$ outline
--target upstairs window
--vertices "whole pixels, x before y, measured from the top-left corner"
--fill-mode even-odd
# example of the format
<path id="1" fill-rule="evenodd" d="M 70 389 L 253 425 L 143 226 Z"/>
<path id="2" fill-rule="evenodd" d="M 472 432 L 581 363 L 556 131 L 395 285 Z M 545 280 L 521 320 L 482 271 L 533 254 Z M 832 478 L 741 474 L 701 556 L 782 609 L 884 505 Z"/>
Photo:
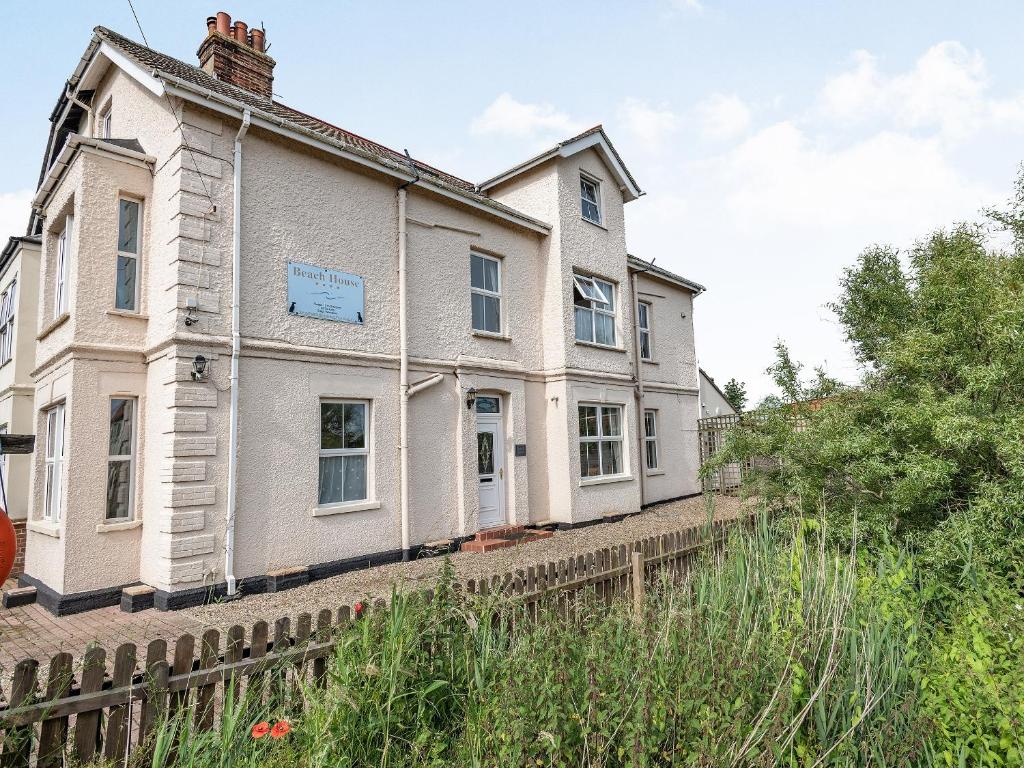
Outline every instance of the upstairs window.
<path id="1" fill-rule="evenodd" d="M 581 476 L 585 478 L 608 475 L 617 475 L 623 473 L 622 442 L 622 410 L 621 406 L 595 405 L 578 405 L 579 419 Z"/>
<path id="2" fill-rule="evenodd" d="M 60 518 L 62 494 L 64 443 L 64 404 L 61 403 L 45 411 L 46 427 L 44 495 L 43 519 L 56 523 Z"/>
<path id="3" fill-rule="evenodd" d="M 644 440 L 646 459 L 646 466 L 648 470 L 657 470 L 659 466 L 657 429 L 657 411 L 653 410 L 644 410 Z"/>
<path id="4" fill-rule="evenodd" d="M 319 460 L 319 485 L 318 504 L 323 506 L 368 500 L 368 460 L 369 456 L 368 427 L 369 402 L 364 401 L 322 401 L 320 407 L 321 434 Z"/>
<path id="5" fill-rule="evenodd" d="M 107 521 L 126 521 L 132 518 L 134 490 L 135 442 L 135 420 L 136 400 L 132 398 L 112 398 L 110 402 L 110 424 L 108 458 L 108 471 L 106 517 Z"/>
<path id="6" fill-rule="evenodd" d="M 601 216 L 600 197 L 600 185 L 597 181 L 585 176 L 581 175 L 580 179 L 581 191 L 581 205 L 582 217 L 586 220 L 599 225 L 602 224 Z"/>
<path id="7" fill-rule="evenodd" d="M 646 302 L 638 302 L 638 320 L 639 332 L 640 354 L 641 359 L 646 360 L 652 360 L 651 308 L 651 305 Z"/>
<path id="8" fill-rule="evenodd" d="M 15 278 L 0 296 L 0 365 L 6 364 L 13 358 L 13 348 L 14 326 L 17 286 L 17 279 Z"/>
<path id="9" fill-rule="evenodd" d="M 491 257 L 473 253 L 471 257 L 471 282 L 472 330 L 495 334 L 501 334 L 501 289 L 500 260 Z"/>
<path id="10" fill-rule="evenodd" d="M 68 301 L 67 280 L 70 258 L 70 249 L 73 226 L 73 216 L 68 215 L 66 219 L 64 228 L 57 237 L 54 279 L 55 279 L 54 292 L 54 306 L 53 317 L 57 318 L 68 311 Z"/>
<path id="11" fill-rule="evenodd" d="M 134 312 L 138 311 L 138 259 L 140 251 L 140 202 L 122 197 L 119 201 L 119 214 L 115 303 L 115 308 L 123 311 Z"/>
<path id="12" fill-rule="evenodd" d="M 575 338 L 580 341 L 615 347 L 615 286 L 597 278 L 574 274 Z"/>
<path id="13" fill-rule="evenodd" d="M 108 105 L 105 110 L 98 118 L 98 137 L 106 139 L 112 137 L 112 109 L 108 102 Z"/>

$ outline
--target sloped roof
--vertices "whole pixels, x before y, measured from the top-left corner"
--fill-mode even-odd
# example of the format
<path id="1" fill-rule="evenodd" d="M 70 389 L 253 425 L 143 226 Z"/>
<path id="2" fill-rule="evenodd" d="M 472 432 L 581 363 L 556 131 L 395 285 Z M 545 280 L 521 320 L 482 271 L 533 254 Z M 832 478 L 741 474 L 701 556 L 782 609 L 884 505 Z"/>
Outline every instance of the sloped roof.
<path id="1" fill-rule="evenodd" d="M 157 77 L 163 79 L 169 78 L 213 93 L 267 115 L 290 126 L 326 139 L 352 152 L 374 160 L 399 171 L 409 172 L 409 159 L 402 153 L 283 104 L 217 79 L 202 69 L 138 43 L 105 27 L 99 26 L 93 29 L 97 39 L 108 44 Z M 413 167 L 423 180 L 533 225 L 546 229 L 550 226 L 480 193 L 474 184 L 423 162 L 413 159 Z"/>
<path id="2" fill-rule="evenodd" d="M 620 184 L 630 192 L 628 199 L 634 199 L 644 194 L 628 169 L 604 130 L 601 123 L 583 132 L 558 143 L 553 147 L 481 183 L 478 188 L 485 190 L 511 179 L 523 172 L 559 155 L 568 156 L 591 146 L 599 147 L 608 156 L 609 164 L 619 177 Z"/>
<path id="3" fill-rule="evenodd" d="M 652 274 L 679 285 L 692 291 L 697 295 L 707 290 L 704 286 L 660 267 L 652 263 L 628 253 L 627 258 L 628 265 L 636 271 Z"/>

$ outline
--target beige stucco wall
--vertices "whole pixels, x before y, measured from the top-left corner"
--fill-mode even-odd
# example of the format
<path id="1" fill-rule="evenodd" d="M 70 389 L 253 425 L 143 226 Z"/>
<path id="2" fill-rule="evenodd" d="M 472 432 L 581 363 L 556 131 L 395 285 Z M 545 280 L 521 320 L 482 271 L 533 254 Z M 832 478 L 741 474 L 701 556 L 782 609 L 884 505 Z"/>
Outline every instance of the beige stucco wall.
<path id="1" fill-rule="evenodd" d="M 28 572 L 59 592 L 75 592 L 141 581 L 170 592 L 223 582 L 228 461 L 232 204 L 232 146 L 239 121 L 172 100 L 171 107 L 114 73 L 97 88 L 97 105 L 113 100 L 116 136 L 137 137 L 157 162 L 150 168 L 94 152 L 81 152 L 47 205 L 39 320 L 45 327 L 52 318 L 52 265 L 57 219 L 74 209 L 69 318 L 47 332 L 36 350 L 35 422 L 43 408 L 62 398 L 67 402 L 68 452 L 67 514 L 53 530 L 31 533 Z M 410 379 L 415 382 L 440 372 L 443 381 L 414 396 L 409 406 L 411 544 L 473 534 L 479 527 L 475 413 L 465 405 L 467 389 L 502 395 L 506 459 L 506 519 L 513 523 L 550 521 L 576 523 L 639 509 L 642 460 L 637 448 L 632 358 L 632 314 L 621 195 L 599 155 L 591 150 L 542 165 L 502 188 L 495 196 L 554 227 L 545 237 L 412 186 L 408 196 Z M 244 141 L 242 175 L 239 431 L 236 577 L 396 550 L 401 547 L 398 460 L 397 182 L 252 127 Z M 317 508 L 319 400 L 327 396 L 371 401 L 371 504 L 333 515 Z M 685 290 L 658 300 L 655 322 L 666 353 L 646 378 L 656 382 L 665 458 L 689 471 L 688 410 L 695 410 L 691 306 Z M 115 392 L 140 398 L 135 525 L 104 531 L 107 401 Z M 359 274 L 365 283 L 365 324 L 337 323 L 287 314 L 288 260 Z M 614 482 L 595 484 L 580 481 L 577 408 L 579 402 L 613 402 L 623 407 L 625 473 Z M 125 317 L 111 311 L 118 192 L 144 197 L 141 316 Z M 617 349 L 600 349 L 575 343 L 572 298 L 573 268 L 617 284 Z M 470 328 L 470 252 L 475 249 L 502 260 L 503 338 L 475 335 Z M 602 181 L 603 227 L 582 220 L 579 209 L 580 168 Z M 653 479 L 647 500 L 682 495 L 690 485 L 667 474 Z M 209 360 L 207 380 L 192 381 L 192 360 L 199 353 Z M 32 500 L 41 506 L 41 454 L 36 455 Z M 184 150 L 174 117 L 179 118 L 192 151 Z M 513 456 L 518 443 L 527 444 L 526 457 Z M 666 342 L 676 337 L 683 349 L 670 351 Z"/>
<path id="2" fill-rule="evenodd" d="M 13 434 L 34 434 L 35 430 L 31 370 L 34 366 L 34 356 L 38 302 L 38 277 L 40 247 L 32 243 L 21 242 L 0 279 L 0 293 L 7 291 L 16 280 L 12 359 L 0 368 L 0 424 Z M 8 512 L 12 519 L 22 520 L 27 518 L 29 504 L 29 478 L 32 462 L 32 455 L 11 455 L 4 458 L 4 477 Z"/>
<path id="3" fill-rule="evenodd" d="M 714 385 L 702 371 L 699 376 L 700 408 L 700 418 L 732 414 L 736 412 L 731 405 L 719 392 Z"/>

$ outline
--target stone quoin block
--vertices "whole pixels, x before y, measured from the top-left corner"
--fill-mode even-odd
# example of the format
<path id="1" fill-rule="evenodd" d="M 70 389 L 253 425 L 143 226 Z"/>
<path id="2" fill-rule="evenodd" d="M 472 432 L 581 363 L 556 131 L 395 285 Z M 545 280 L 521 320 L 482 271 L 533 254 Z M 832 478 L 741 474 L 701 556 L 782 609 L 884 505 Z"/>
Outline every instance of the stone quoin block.
<path id="1" fill-rule="evenodd" d="M 166 513 L 161 516 L 159 525 L 161 533 L 185 533 L 205 529 L 206 514 L 204 510 L 196 509 L 170 513 Z"/>
<path id="2" fill-rule="evenodd" d="M 174 462 L 170 465 L 164 467 L 161 471 L 161 482 L 165 483 L 182 482 L 200 482 L 206 480 L 206 461 L 201 461 L 189 462 Z"/>
<path id="3" fill-rule="evenodd" d="M 216 455 L 217 449 L 217 438 L 213 436 L 195 437 L 175 437 L 170 443 L 170 457 L 211 456 Z"/>

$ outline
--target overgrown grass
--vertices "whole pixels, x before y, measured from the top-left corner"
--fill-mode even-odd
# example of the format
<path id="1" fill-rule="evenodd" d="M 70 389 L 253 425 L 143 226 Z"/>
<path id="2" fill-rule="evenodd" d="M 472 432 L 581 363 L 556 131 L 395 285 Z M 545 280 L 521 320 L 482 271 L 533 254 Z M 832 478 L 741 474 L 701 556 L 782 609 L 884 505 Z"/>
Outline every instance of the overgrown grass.
<path id="1" fill-rule="evenodd" d="M 963 701 L 948 701 L 943 688 L 958 659 L 934 653 L 935 634 L 924 619 L 925 598 L 912 557 L 894 550 L 873 556 L 828 550 L 814 522 L 772 524 L 762 519 L 753 529 L 733 533 L 724 552 L 706 556 L 683 584 L 663 583 L 651 591 L 641 620 L 624 601 L 608 606 L 591 595 L 566 606 L 545 606 L 535 618 L 499 599 L 467 600 L 452 591 L 450 570 L 445 571 L 430 604 L 415 595 L 395 594 L 392 609 L 373 613 L 340 636 L 325 689 L 305 687 L 272 701 L 266 687 L 254 686 L 238 701 L 227 701 L 219 732 L 194 732 L 189 711 L 159 729 L 151 765 L 209 766 L 732 766 L 885 766 L 959 764 L 963 756 L 943 748 L 946 721 L 936 700 L 963 719 L 971 716 Z M 255 722 L 289 720 L 293 730 L 280 740 L 250 735 Z M 1010 719 L 992 749 L 1009 758 L 1020 737 Z M 977 684 L 995 697 L 1005 694 L 981 676 Z M 971 641 L 961 639 L 960 649 L 969 654 Z"/>

